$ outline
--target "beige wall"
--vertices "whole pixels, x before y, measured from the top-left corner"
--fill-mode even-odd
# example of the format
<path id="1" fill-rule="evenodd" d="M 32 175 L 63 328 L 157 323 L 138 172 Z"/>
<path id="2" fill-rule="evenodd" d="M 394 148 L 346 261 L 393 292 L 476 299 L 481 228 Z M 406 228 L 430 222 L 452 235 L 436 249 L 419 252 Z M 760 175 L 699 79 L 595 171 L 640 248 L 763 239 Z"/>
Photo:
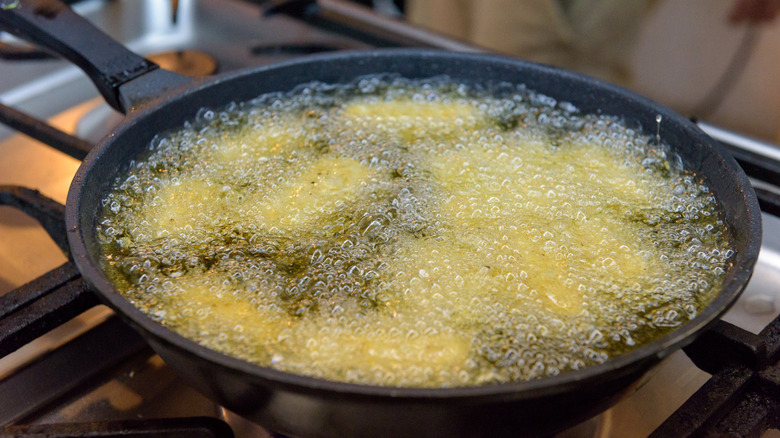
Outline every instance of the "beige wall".
<path id="1" fill-rule="evenodd" d="M 745 27 L 734 27 L 727 22 L 726 16 L 733 0 L 661 0 L 645 25 L 632 63 L 634 70 L 634 88 L 641 93 L 686 115 L 690 114 L 718 80 L 731 59 L 745 32 Z M 719 109 L 707 119 L 712 123 L 770 141 L 780 142 L 780 18 L 773 23 L 759 28 L 753 53 L 740 78 Z"/>

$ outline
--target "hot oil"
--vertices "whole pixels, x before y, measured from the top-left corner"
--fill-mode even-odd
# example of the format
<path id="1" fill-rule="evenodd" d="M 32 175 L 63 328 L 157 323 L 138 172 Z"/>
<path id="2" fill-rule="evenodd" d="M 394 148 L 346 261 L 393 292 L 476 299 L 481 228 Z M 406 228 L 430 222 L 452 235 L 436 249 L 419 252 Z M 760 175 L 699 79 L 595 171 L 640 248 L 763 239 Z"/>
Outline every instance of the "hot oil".
<path id="1" fill-rule="evenodd" d="M 517 87 L 503 86 L 499 96 L 443 80 L 411 81 L 394 78 L 367 78 L 346 86 L 312 84 L 288 94 L 269 95 L 217 111 L 205 110 L 185 129 L 154 141 L 149 153 L 116 182 L 115 191 L 107 196 L 99 230 L 109 277 L 131 302 L 170 328 L 209 347 L 268 367 L 340 381 L 399 386 L 461 386 L 539 378 L 600 363 L 654 339 L 690 319 L 710 301 L 732 253 L 712 195 L 652 138 L 640 135 L 611 118 L 579 114 L 574 107 Z"/>

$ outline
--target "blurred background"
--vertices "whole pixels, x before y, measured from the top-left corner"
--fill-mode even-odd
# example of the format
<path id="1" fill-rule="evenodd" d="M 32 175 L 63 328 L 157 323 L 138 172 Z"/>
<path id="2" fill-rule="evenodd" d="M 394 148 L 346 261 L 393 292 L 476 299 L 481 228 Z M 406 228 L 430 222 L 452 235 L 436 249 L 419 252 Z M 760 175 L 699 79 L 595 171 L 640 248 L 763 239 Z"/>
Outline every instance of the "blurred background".
<path id="1" fill-rule="evenodd" d="M 511 0 L 470 1 L 466 0 L 364 0 L 360 2 L 384 13 L 399 15 L 419 25 L 524 58 L 577 70 L 626 86 L 681 113 L 766 141 L 780 143 L 780 25 L 777 16 L 780 2 L 772 0 L 548 0 L 533 1 Z"/>

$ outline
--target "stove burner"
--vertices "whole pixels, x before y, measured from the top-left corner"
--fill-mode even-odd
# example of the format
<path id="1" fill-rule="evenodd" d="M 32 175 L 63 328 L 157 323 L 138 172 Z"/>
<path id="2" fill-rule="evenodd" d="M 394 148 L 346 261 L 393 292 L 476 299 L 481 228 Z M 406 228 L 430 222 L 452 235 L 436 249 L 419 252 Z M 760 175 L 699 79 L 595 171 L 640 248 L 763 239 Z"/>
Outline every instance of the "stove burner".
<path id="1" fill-rule="evenodd" d="M 27 60 L 48 59 L 52 57 L 51 55 L 43 51 L 32 45 L 20 44 L 13 44 L 0 42 L 0 59 L 11 60 Z"/>
<path id="2" fill-rule="evenodd" d="M 606 438 L 610 436 L 610 430 L 612 426 L 612 414 L 608 411 L 563 431 L 547 438 Z M 285 435 L 264 429 L 257 424 L 238 415 L 224 408 L 220 408 L 218 417 L 227 424 L 238 438 L 292 438 Z"/>
<path id="3" fill-rule="evenodd" d="M 146 56 L 147 59 L 157 64 L 162 68 L 182 75 L 195 77 L 206 76 L 210 75 L 216 72 L 218 68 L 218 64 L 215 58 L 210 55 L 203 52 L 192 50 L 180 50 L 182 51 L 165 52 Z"/>

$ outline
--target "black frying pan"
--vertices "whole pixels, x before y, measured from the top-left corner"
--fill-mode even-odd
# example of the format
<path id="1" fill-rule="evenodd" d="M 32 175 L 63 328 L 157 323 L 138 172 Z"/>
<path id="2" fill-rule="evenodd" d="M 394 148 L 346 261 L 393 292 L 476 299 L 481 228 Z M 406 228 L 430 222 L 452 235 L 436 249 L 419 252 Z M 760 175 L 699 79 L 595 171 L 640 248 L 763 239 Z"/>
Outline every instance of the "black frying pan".
<path id="1" fill-rule="evenodd" d="M 743 172 L 721 147 L 686 119 L 634 93 L 574 73 L 504 57 L 418 50 L 395 50 L 330 53 L 201 80 L 188 79 L 162 70 L 122 48 L 60 4 L 42 0 L 22 0 L 18 7 L 0 11 L 0 26 L 66 57 L 86 71 L 109 103 L 128 117 L 90 152 L 75 176 L 67 199 L 66 226 L 72 256 L 82 275 L 100 297 L 146 338 L 151 346 L 194 387 L 226 407 L 274 431 L 295 436 L 328 437 L 386 436 L 531 436 L 546 435 L 575 424 L 606 409 L 653 365 L 687 343 L 727 310 L 747 284 L 760 248 L 761 217 L 755 196 Z M 251 364 L 207 349 L 163 327 L 129 304 L 113 287 L 100 268 L 95 223 L 101 209 L 101 200 L 115 178 L 149 143 L 156 134 L 180 127 L 202 107 L 218 108 L 230 102 L 250 99 L 267 92 L 284 91 L 314 80 L 332 83 L 351 82 L 355 77 L 377 73 L 396 73 L 411 79 L 447 75 L 458 81 L 480 85 L 505 81 L 525 84 L 528 88 L 577 106 L 584 112 L 616 115 L 647 133 L 656 134 L 656 116 L 661 115 L 660 138 L 711 188 L 721 209 L 722 218 L 731 233 L 736 254 L 716 298 L 697 317 L 657 341 L 596 366 L 532 381 L 474 387 L 438 389 L 380 387 L 334 382 L 285 373 Z"/>

